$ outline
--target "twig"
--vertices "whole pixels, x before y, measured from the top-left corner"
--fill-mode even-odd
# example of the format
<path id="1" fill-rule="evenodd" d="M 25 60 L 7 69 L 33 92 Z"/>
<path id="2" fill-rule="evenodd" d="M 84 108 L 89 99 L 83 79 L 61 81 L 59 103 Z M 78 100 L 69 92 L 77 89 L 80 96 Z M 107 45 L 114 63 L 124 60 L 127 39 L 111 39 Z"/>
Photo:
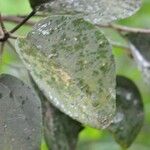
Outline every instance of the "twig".
<path id="1" fill-rule="evenodd" d="M 112 41 L 110 41 L 110 44 L 115 47 L 126 49 L 131 49 L 129 47 L 116 42 Z"/>
<path id="2" fill-rule="evenodd" d="M 129 27 L 121 25 L 115 24 L 107 24 L 105 25 L 96 25 L 96 26 L 104 28 L 111 28 L 116 30 L 120 32 L 128 32 L 137 33 L 141 33 L 150 34 L 150 29 L 146 29 L 138 28 Z"/>
<path id="3" fill-rule="evenodd" d="M 11 22 L 16 23 L 21 23 L 23 20 L 23 18 L 15 16 L 2 16 L 3 21 Z M 28 20 L 28 22 L 27 20 L 24 24 L 26 25 L 33 26 L 36 22 Z"/>
<path id="4" fill-rule="evenodd" d="M 27 17 L 22 20 L 22 22 L 15 27 L 10 31 L 10 33 L 14 33 L 16 31 L 23 25 L 33 16 L 35 15 L 36 11 L 34 9 Z"/>
<path id="5" fill-rule="evenodd" d="M 2 29 L 3 33 L 6 33 L 6 29 L 4 23 L 3 24 L 3 19 L 1 15 L 1 12 L 0 15 L 0 25 Z"/>
<path id="6" fill-rule="evenodd" d="M 33 26 L 36 22 L 32 21 L 29 21 L 29 20 L 32 16 L 37 17 L 44 17 L 47 15 L 43 14 L 37 14 L 35 15 L 36 12 L 32 11 L 27 17 L 26 15 L 20 16 L 21 15 L 15 16 L 4 16 L 1 18 L 5 21 L 13 22 L 15 23 L 19 23 L 15 28 L 10 31 L 12 33 L 14 32 L 24 24 Z M 150 34 L 150 29 L 146 29 L 138 28 L 123 26 L 124 25 L 113 24 L 109 23 L 111 24 L 101 25 L 96 24 L 96 26 L 104 28 L 111 28 L 116 30 L 120 32 L 126 32 L 141 33 Z"/>
<path id="7" fill-rule="evenodd" d="M 39 13 L 41 14 L 36 14 L 32 17 L 46 17 L 48 15 L 44 14 Z M 19 17 L 24 18 L 28 16 L 26 15 L 17 15 L 17 17 Z"/>
<path id="8" fill-rule="evenodd" d="M 114 47 L 119 48 L 126 50 L 127 54 L 130 58 L 133 58 L 130 47 L 128 46 L 122 45 L 122 44 L 111 41 L 110 40 L 110 44 Z"/>

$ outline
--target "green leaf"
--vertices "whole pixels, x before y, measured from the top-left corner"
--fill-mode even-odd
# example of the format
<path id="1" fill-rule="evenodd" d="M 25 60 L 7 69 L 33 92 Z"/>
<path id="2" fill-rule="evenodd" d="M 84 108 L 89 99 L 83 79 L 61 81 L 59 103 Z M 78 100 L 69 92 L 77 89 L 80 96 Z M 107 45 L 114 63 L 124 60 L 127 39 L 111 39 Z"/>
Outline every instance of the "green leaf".
<path id="1" fill-rule="evenodd" d="M 21 58 L 23 62 L 30 72 L 33 78 L 39 87 L 44 93 L 49 100 L 49 101 L 66 114 L 84 124 L 89 125 L 93 127 L 100 128 L 105 128 L 109 125 L 112 118 L 115 112 L 115 83 L 116 79 L 115 68 L 115 63 L 110 46 L 108 42 L 102 33 L 93 25 L 87 22 L 80 18 L 73 16 L 52 16 L 40 21 L 28 35 L 26 39 L 18 39 L 16 44 L 17 48 L 17 51 Z"/>
<path id="2" fill-rule="evenodd" d="M 41 121 L 42 123 L 41 108 L 40 101 L 39 99 L 33 90 L 21 81 L 18 79 L 10 75 L 8 75 L 4 74 L 0 76 L 0 149 L 3 150 L 37 150 L 40 148 L 41 136 Z"/>
<path id="3" fill-rule="evenodd" d="M 141 71 L 143 75 L 144 79 L 146 82 L 146 83 L 150 84 L 150 36 L 149 34 L 139 33 L 130 33 L 125 36 L 129 39 L 130 43 L 129 43 L 131 50 L 131 52 L 138 66 L 138 67 Z"/>
<path id="4" fill-rule="evenodd" d="M 81 131 L 83 127 L 82 127 L 80 123 L 74 120 L 60 111 L 51 104 L 39 89 L 36 84 L 31 77 L 31 81 L 39 96 L 41 100 L 43 113 L 43 117 L 44 135 L 45 139 L 49 149 L 56 150 L 75 150 L 79 132 Z"/>
<path id="5" fill-rule="evenodd" d="M 49 3 L 42 5 L 42 9 L 44 6 L 46 11 L 46 9 L 50 12 L 55 14 L 70 13 L 81 13 L 84 17 L 84 19 L 91 22 L 95 24 L 103 24 L 111 22 L 115 20 L 128 17 L 132 15 L 139 9 L 141 4 L 141 0 L 55 0 L 53 1 L 49 0 Z"/>
<path id="6" fill-rule="evenodd" d="M 111 124 L 108 128 L 112 133 L 114 136 L 116 140 L 122 147 L 126 148 L 130 146 L 133 142 L 138 134 L 143 124 L 144 117 L 143 104 L 140 93 L 138 89 L 134 83 L 129 79 L 125 77 L 121 76 L 117 76 L 117 108 L 116 115 L 113 120 Z"/>

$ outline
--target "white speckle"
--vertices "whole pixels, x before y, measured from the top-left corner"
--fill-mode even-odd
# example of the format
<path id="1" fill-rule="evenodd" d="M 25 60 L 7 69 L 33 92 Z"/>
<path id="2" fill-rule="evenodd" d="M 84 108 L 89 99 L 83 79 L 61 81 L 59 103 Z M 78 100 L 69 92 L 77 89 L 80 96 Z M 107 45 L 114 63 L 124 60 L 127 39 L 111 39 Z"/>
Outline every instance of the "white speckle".
<path id="1" fill-rule="evenodd" d="M 37 48 L 40 49 L 43 47 L 41 45 L 37 45 Z"/>
<path id="2" fill-rule="evenodd" d="M 130 101 L 132 97 L 132 93 L 128 93 L 126 94 L 126 98 L 129 102 Z"/>
<path id="3" fill-rule="evenodd" d="M 5 123 L 4 128 L 7 128 L 7 125 Z"/>
<path id="4" fill-rule="evenodd" d="M 77 41 L 78 40 L 75 36 L 74 40 Z"/>
<path id="5" fill-rule="evenodd" d="M 47 30 L 42 30 L 42 34 L 45 35 L 49 35 L 49 31 Z"/>
<path id="6" fill-rule="evenodd" d="M 52 99 L 53 99 L 53 97 L 49 91 L 49 98 Z"/>
<path id="7" fill-rule="evenodd" d="M 118 123 L 122 121 L 124 117 L 124 114 L 119 112 L 118 112 L 114 118 L 113 121 L 113 123 Z"/>
<path id="8" fill-rule="evenodd" d="M 45 24 L 44 24 L 39 28 L 43 28 L 47 27 L 47 23 Z"/>
<path id="9" fill-rule="evenodd" d="M 55 54 L 52 54 L 48 55 L 48 57 L 49 59 L 53 57 L 56 57 L 57 56 L 56 52 Z"/>

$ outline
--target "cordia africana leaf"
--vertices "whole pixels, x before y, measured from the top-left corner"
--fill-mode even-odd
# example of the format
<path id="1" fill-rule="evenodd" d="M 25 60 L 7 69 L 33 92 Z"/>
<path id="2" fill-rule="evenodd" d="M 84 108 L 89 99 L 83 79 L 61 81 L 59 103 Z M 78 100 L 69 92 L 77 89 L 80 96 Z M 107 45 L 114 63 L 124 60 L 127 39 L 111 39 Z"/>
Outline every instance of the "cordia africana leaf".
<path id="1" fill-rule="evenodd" d="M 41 10 L 49 11 L 49 12 L 54 14 L 75 13 L 79 13 L 83 15 L 84 19 L 91 22 L 95 24 L 105 24 L 111 22 L 115 20 L 124 18 L 128 17 L 132 15 L 140 8 L 141 4 L 141 0 L 53 0 L 49 0 L 49 3 L 43 4 Z M 45 9 L 42 8 L 46 7 L 45 8 Z"/>
<path id="2" fill-rule="evenodd" d="M 150 36 L 149 34 L 139 33 L 130 33 L 125 36 L 129 39 L 129 44 L 133 58 L 134 58 L 137 64 L 139 69 L 140 69 L 147 84 L 150 84 Z"/>
<path id="3" fill-rule="evenodd" d="M 118 143 L 123 147 L 126 148 L 130 146 L 133 142 L 138 134 L 143 124 L 144 116 L 143 104 L 141 96 L 139 91 L 137 87 L 134 83 L 134 82 L 127 78 L 122 76 L 117 76 L 117 98 L 116 96 L 117 102 L 117 109 L 116 114 L 112 122 L 108 128 L 113 135 L 117 142 Z"/>
<path id="4" fill-rule="evenodd" d="M 85 21 L 81 18 L 74 16 L 52 16 L 40 21 L 28 35 L 26 39 L 18 39 L 16 45 L 17 51 L 23 62 L 27 68 L 30 72 L 33 78 L 39 87 L 50 101 L 53 104 L 62 111 L 74 119 L 75 119 L 84 124 L 89 125 L 93 127 L 100 128 L 105 128 L 109 125 L 112 118 L 115 112 L 115 83 L 116 79 L 115 68 L 115 64 L 111 48 L 108 42 L 100 30 L 93 25 Z"/>
<path id="5" fill-rule="evenodd" d="M 0 75 L 0 149 L 3 150 L 39 150 L 40 148 L 41 140 L 42 132 L 41 134 L 42 128 L 42 124 L 41 107 L 40 100 L 32 89 L 17 78 L 10 75 L 2 74 L 4 75 Z"/>

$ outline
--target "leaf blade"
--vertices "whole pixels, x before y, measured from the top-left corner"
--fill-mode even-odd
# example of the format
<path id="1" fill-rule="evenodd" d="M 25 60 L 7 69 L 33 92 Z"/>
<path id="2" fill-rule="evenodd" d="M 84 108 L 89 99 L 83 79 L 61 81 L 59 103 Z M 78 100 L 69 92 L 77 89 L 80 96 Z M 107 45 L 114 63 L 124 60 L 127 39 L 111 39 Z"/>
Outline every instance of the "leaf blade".
<path id="1" fill-rule="evenodd" d="M 122 76 L 117 76 L 117 108 L 116 115 L 113 120 L 111 124 L 108 128 L 110 132 L 114 135 L 115 140 L 124 148 L 128 148 L 133 142 L 138 134 L 143 125 L 144 117 L 143 103 L 141 97 L 139 90 L 133 82 L 127 78 Z"/>
<path id="2" fill-rule="evenodd" d="M 1 116 L 0 121 L 0 127 L 1 125 L 0 132 L 1 136 L 0 137 L 0 145 L 1 149 L 6 150 L 4 149 L 21 150 L 19 149 L 26 150 L 40 149 L 41 135 L 41 124 L 42 120 L 41 113 L 40 104 L 39 100 L 31 88 L 30 88 L 25 84 L 21 81 L 14 77 L 10 75 L 9 75 L 4 74 L 0 76 L 0 91 L 2 95 L 0 99 L 0 112 Z M 8 89 L 4 92 L 3 90 L 4 88 Z"/>
<path id="3" fill-rule="evenodd" d="M 51 13 L 56 14 L 75 13 L 75 14 L 80 13 L 83 15 L 84 19 L 95 24 L 104 24 L 109 23 L 115 20 L 122 19 L 128 17 L 132 15 L 139 10 L 139 9 L 141 5 L 141 0 L 106 0 L 108 1 L 104 0 L 57 0 L 53 1 L 49 0 L 49 3 L 45 4 L 42 5 L 42 9 L 44 12 L 46 9 Z M 44 6 L 45 8 L 44 10 L 43 8 Z"/>
<path id="4" fill-rule="evenodd" d="M 115 111 L 115 76 L 116 78 L 115 69 L 115 65 L 114 60 L 110 46 L 108 42 L 102 33 L 96 27 L 80 18 L 73 16 L 54 16 L 47 18 L 36 25 L 33 31 L 28 34 L 27 39 L 22 39 L 18 40 L 17 46 L 18 46 L 17 50 L 21 58 L 26 66 L 29 70 L 33 78 L 40 88 L 44 93 L 48 99 L 52 100 L 51 103 L 71 117 L 85 124 L 98 128 L 105 128 L 110 122 L 112 118 Z"/>

